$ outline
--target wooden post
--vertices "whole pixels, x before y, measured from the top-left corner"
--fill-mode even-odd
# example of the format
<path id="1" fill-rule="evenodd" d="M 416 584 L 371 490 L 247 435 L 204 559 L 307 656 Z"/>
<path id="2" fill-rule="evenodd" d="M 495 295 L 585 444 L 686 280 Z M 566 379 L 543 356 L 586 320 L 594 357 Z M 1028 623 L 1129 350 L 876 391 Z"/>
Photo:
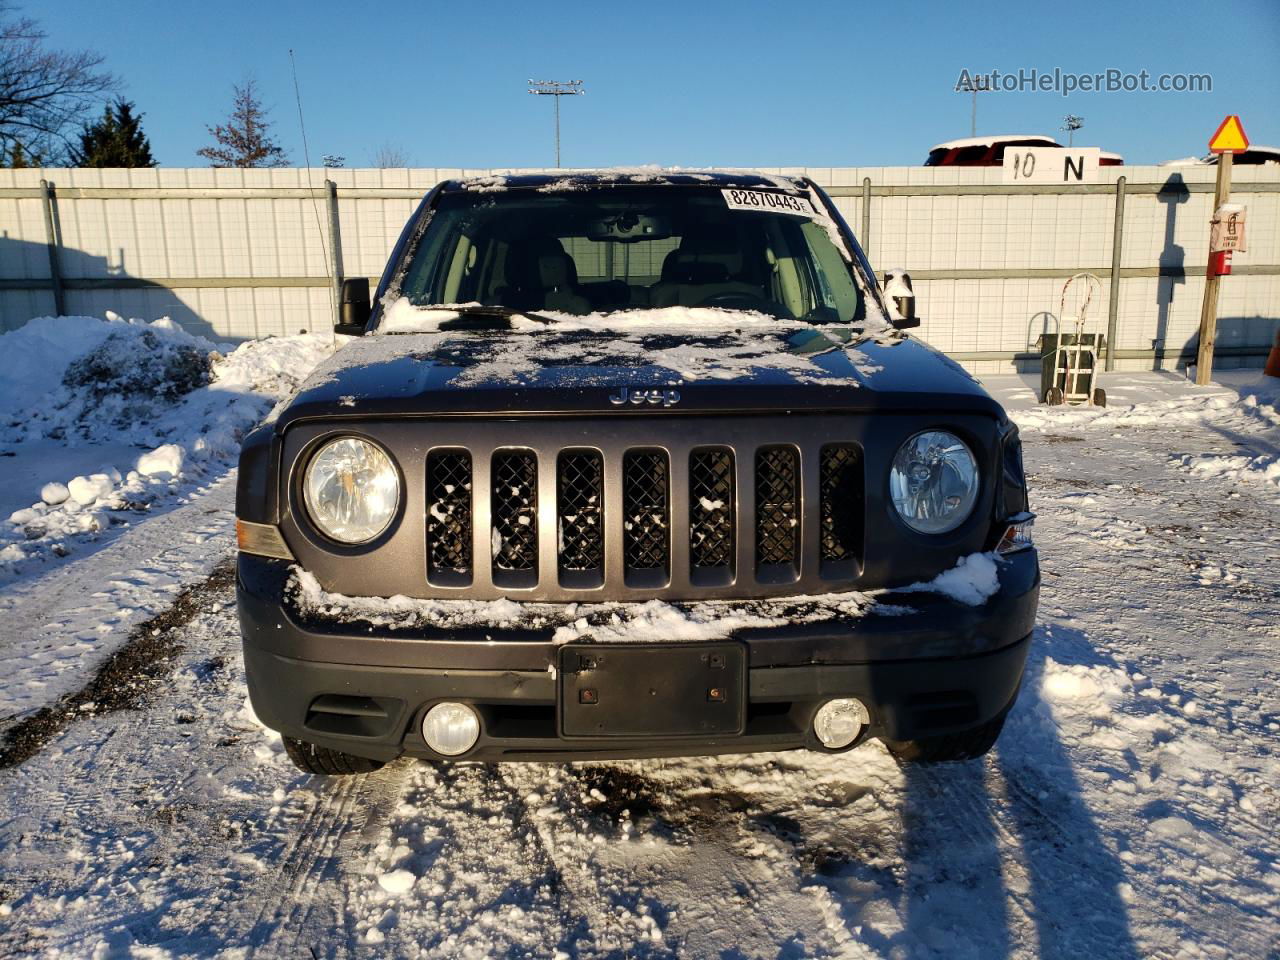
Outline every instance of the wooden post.
<path id="1" fill-rule="evenodd" d="M 1200 325 L 1196 383 L 1200 385 L 1209 385 L 1211 378 L 1216 332 L 1218 295 L 1221 278 L 1213 274 L 1212 266 L 1214 257 L 1210 251 L 1206 268 L 1206 277 Z M 1233 154 L 1229 152 L 1219 154 L 1219 159 L 1213 205 L 1211 216 L 1229 199 L 1231 184 Z"/>

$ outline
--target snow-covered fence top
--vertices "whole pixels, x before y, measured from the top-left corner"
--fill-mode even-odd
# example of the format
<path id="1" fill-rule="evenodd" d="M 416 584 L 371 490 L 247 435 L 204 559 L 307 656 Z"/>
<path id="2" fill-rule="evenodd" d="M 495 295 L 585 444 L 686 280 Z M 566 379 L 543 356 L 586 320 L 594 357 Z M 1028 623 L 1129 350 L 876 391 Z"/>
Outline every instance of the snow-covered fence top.
<path id="1" fill-rule="evenodd" d="M 170 316 L 192 332 L 224 341 L 318 329 L 330 322 L 335 275 L 378 277 L 398 233 L 419 198 L 439 180 L 495 171 L 443 169 L 160 169 L 139 170 L 0 170 L 0 331 L 19 326 L 32 316 L 54 313 Z M 1004 185 L 1000 168 L 769 168 L 769 172 L 808 175 L 831 192 L 878 268 L 905 267 L 915 281 L 923 337 L 979 372 L 1034 366 L 1033 339 L 1057 316 L 1062 282 L 1085 269 L 1103 279 L 1102 296 L 1090 308 L 1106 328 L 1114 288 L 1117 367 L 1172 366 L 1190 356 L 1198 328 L 1214 175 L 1212 167 L 1102 167 L 1098 183 L 1070 186 Z M 1262 364 L 1280 321 L 1280 166 L 1238 167 L 1232 197 L 1248 206 L 1248 253 L 1238 253 L 1219 302 L 1218 365 Z M 1124 194 L 1119 258 L 1112 252 L 1119 190 Z"/>

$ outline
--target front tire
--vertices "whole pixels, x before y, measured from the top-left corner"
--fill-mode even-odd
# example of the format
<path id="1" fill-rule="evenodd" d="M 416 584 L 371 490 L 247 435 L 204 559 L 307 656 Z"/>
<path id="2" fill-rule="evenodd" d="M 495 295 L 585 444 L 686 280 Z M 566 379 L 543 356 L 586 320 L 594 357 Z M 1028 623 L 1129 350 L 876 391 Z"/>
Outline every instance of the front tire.
<path id="1" fill-rule="evenodd" d="M 284 736 L 283 741 L 287 754 L 296 767 L 305 773 L 321 776 L 348 776 L 373 772 L 384 766 L 384 762 L 348 754 L 320 746 L 304 741 Z"/>
<path id="2" fill-rule="evenodd" d="M 896 759 L 903 763 L 930 764 L 966 761 L 979 758 L 987 753 L 998 739 L 1005 722 L 1006 714 L 1002 714 L 981 725 L 958 733 L 924 738 L 908 741 L 884 741 L 886 746 Z"/>

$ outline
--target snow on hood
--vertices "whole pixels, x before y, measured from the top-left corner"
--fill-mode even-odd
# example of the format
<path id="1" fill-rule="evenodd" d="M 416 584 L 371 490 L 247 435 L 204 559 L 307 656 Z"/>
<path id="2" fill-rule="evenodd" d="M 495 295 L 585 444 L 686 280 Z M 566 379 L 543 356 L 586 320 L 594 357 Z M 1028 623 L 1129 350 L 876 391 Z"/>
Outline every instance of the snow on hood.
<path id="1" fill-rule="evenodd" d="M 497 335 L 446 329 L 468 304 L 419 309 L 401 297 L 388 305 L 379 331 L 356 342 L 318 369 L 311 387 L 349 366 L 371 364 L 409 355 L 431 358 L 440 365 L 459 367 L 451 382 L 458 386 L 527 384 L 534 381 L 540 368 L 573 370 L 583 384 L 614 382 L 616 369 L 647 368 L 665 383 L 741 380 L 772 370 L 794 383 L 843 383 L 854 386 L 883 369 L 854 345 L 854 334 L 848 326 L 817 327 L 756 312 L 706 308 L 670 307 L 577 315 L 546 311 L 538 314 L 554 321 L 552 325 L 517 315 Z"/>

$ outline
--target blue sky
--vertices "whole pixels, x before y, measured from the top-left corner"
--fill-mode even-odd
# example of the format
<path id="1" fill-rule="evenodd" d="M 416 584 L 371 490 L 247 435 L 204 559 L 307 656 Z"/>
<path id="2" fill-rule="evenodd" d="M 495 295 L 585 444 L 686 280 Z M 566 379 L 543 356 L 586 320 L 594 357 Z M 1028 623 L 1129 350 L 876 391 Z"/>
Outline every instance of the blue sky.
<path id="1" fill-rule="evenodd" d="M 553 163 L 552 102 L 526 94 L 527 78 L 584 79 L 588 95 L 562 101 L 565 166 L 641 164 L 841 166 L 919 164 L 933 143 L 970 134 L 970 100 L 952 89 L 961 70 L 1021 69 L 1213 74 L 1212 93 L 996 93 L 979 95 L 978 133 L 1057 133 L 1067 112 L 1086 118 L 1076 142 L 1118 151 L 1131 163 L 1156 162 L 1200 152 L 1223 115 L 1238 112 L 1252 141 L 1280 145 L 1280 1 L 1144 3 L 1104 2 L 1007 3 L 903 2 L 876 6 L 850 2 L 700 4 L 655 2 L 435 3 L 386 0 L 375 3 L 149 0 L 52 0 L 22 9 L 42 22 L 52 47 L 90 47 L 103 53 L 140 109 L 158 161 L 165 166 L 204 165 L 194 152 L 210 141 L 204 127 L 226 117 L 233 83 L 252 73 L 273 113 L 276 133 L 297 166 L 303 160 L 287 50 L 295 49 L 313 163 L 324 153 L 345 155 L 348 166 L 368 165 L 379 144 L 398 144 L 414 166 L 535 166 Z"/>

